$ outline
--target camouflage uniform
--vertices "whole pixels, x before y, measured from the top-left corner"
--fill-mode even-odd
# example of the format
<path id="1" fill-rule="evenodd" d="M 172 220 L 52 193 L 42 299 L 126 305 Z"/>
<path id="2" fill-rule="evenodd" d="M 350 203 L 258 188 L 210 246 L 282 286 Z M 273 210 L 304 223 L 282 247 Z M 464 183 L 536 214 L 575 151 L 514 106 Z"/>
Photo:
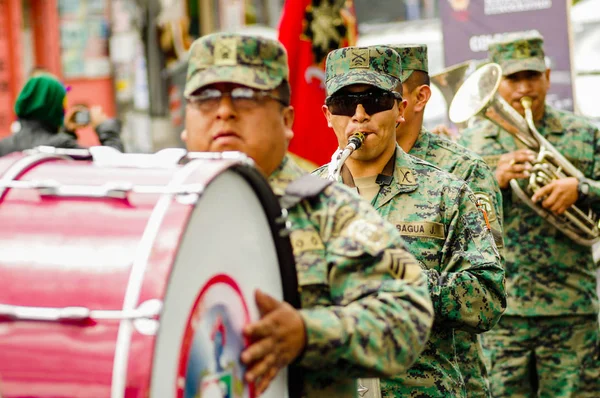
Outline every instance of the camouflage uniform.
<path id="1" fill-rule="evenodd" d="M 387 376 L 406 370 L 415 360 L 427 340 L 433 320 L 433 310 L 424 274 L 415 259 L 406 251 L 403 241 L 393 226 L 382 219 L 372 208 L 342 186 L 330 185 L 317 194 L 288 206 L 292 246 L 294 250 L 302 308 L 299 312 L 304 321 L 307 339 L 305 349 L 297 363 L 304 371 L 305 397 L 352 397 L 357 395 L 356 378 L 360 375 Z M 186 90 L 187 95 L 208 84 L 219 82 L 234 82 L 248 86 L 271 90 L 287 79 L 287 55 L 280 43 L 268 39 L 230 34 L 213 34 L 197 40 L 191 48 Z M 268 179 L 276 195 L 285 197 L 287 186 L 305 174 L 287 155 L 277 170 Z"/>
<path id="2" fill-rule="evenodd" d="M 477 198 L 484 207 L 493 232 L 496 244 L 502 254 L 503 243 L 501 222 L 502 218 L 502 196 L 498 184 L 492 171 L 479 156 L 463 147 L 428 131 L 422 127 L 419 136 L 408 153 L 433 164 L 445 171 L 467 182 Z M 488 375 L 479 335 L 459 330 L 455 330 L 455 343 L 457 354 L 457 362 L 465 384 L 466 393 L 467 397 L 491 397 Z M 426 45 L 404 45 L 400 47 L 392 46 L 401 56 L 403 74 L 402 81 L 406 81 L 415 70 L 423 72 L 428 74 L 428 58 Z"/>
<path id="3" fill-rule="evenodd" d="M 384 397 L 412 396 L 425 397 L 464 397 L 464 387 L 455 359 L 454 338 L 455 328 L 476 332 L 488 330 L 494 326 L 505 308 L 504 273 L 491 235 L 476 204 L 476 198 L 466 183 L 426 162 L 404 153 L 400 147 L 396 147 L 392 178 L 389 185 L 382 185 L 372 204 L 381 215 L 397 227 L 412 253 L 426 270 L 429 288 L 434 303 L 435 317 L 434 326 L 425 350 L 408 373 L 399 373 L 392 378 L 380 381 Z M 334 51 L 328 55 L 326 70 L 328 95 L 349 84 L 367 83 L 389 91 L 396 86 L 401 69 L 397 53 L 386 47 L 370 47 L 368 51 L 368 65 L 361 64 L 366 57 L 354 63 L 355 58 L 366 52 L 362 49 L 348 48 Z M 321 177 L 327 176 L 327 166 L 314 171 Z M 381 79 L 381 75 L 396 76 L 392 81 Z M 353 181 L 343 180 L 349 185 Z"/>
<path id="4" fill-rule="evenodd" d="M 493 394 L 497 397 L 532 396 L 537 389 L 539 396 L 566 397 L 600 397 L 600 380 L 598 318 L 595 268 L 590 248 L 576 244 L 518 199 L 510 187 L 501 191 L 503 195 L 508 308 L 498 326 L 484 336 L 484 342 L 491 354 L 491 381 Z M 537 125 L 538 130 L 552 145 L 589 178 L 600 180 L 600 131 L 583 118 L 546 106 L 543 118 Z M 502 66 L 505 75 L 523 70 L 545 71 L 542 40 L 538 38 L 496 44 L 490 47 L 490 58 Z M 512 135 L 488 121 L 482 121 L 463 132 L 460 143 L 475 151 L 494 168 L 501 155 L 519 149 Z M 600 211 L 600 185 L 593 181 L 589 196 L 595 211 Z"/>

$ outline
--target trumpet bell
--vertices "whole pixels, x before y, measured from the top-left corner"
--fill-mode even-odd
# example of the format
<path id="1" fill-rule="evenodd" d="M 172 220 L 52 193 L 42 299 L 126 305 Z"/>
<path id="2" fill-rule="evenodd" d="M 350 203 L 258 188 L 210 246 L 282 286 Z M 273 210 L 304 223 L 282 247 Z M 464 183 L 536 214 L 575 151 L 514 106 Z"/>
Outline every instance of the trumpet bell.
<path id="1" fill-rule="evenodd" d="M 490 63 L 482 66 L 467 78 L 456 93 L 450 105 L 449 112 L 449 117 L 452 122 L 456 124 L 466 123 L 471 118 L 481 113 L 488 105 L 495 95 L 502 79 L 502 71 L 500 66 L 494 63 Z"/>

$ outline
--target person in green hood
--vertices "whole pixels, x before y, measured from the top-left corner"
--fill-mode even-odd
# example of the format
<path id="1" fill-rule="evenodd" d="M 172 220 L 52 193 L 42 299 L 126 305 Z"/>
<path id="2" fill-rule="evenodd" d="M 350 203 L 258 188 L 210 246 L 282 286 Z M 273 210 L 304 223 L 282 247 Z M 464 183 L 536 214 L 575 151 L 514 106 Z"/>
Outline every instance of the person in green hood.
<path id="1" fill-rule="evenodd" d="M 14 109 L 18 119 L 18 132 L 0 141 L 0 157 L 13 152 L 21 151 L 43 145 L 61 148 L 81 148 L 77 142 L 77 138 L 72 131 L 78 126 L 72 122 L 72 112 L 65 121 L 65 107 L 67 91 L 63 84 L 50 74 L 40 74 L 32 77 L 28 80 L 17 98 Z M 124 150 L 120 137 L 120 123 L 115 119 L 109 119 L 96 108 L 91 113 L 91 124 L 94 128 L 102 145 L 110 146 L 122 151 Z"/>

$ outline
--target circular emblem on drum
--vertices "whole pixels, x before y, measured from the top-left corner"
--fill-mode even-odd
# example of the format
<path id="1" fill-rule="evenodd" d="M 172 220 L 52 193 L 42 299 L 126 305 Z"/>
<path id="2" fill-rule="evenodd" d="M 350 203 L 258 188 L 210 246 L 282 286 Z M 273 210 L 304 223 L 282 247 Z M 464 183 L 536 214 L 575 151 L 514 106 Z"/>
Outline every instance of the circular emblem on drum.
<path id="1" fill-rule="evenodd" d="M 238 283 L 230 276 L 223 274 L 218 274 L 209 279 L 203 287 L 192 308 L 188 321 L 180 352 L 177 393 L 178 398 L 255 398 L 253 388 L 242 381 L 245 369 L 240 360 L 241 351 L 247 346 L 242 334 L 243 327 L 250 322 L 249 311 Z"/>

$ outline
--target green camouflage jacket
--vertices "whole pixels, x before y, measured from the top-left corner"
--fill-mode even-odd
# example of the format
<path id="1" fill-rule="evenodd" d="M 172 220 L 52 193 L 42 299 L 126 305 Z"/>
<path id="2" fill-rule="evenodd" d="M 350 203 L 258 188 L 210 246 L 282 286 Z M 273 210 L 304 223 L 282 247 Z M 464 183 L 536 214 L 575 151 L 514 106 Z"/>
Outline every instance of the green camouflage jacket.
<path id="1" fill-rule="evenodd" d="M 591 249 L 576 244 L 547 222 L 514 195 L 509 187 L 503 191 L 504 230 L 508 301 L 507 315 L 524 316 L 545 316 L 593 314 L 598 313 L 598 300 L 596 290 L 596 274 Z M 540 133 L 564 156 L 588 177 L 594 180 L 600 180 L 600 131 L 584 119 L 567 112 L 557 110 L 546 106 L 545 114 L 538 127 Z M 483 120 L 463 132 L 459 143 L 478 153 L 494 169 L 501 155 L 518 149 L 513 136 L 489 121 Z M 589 193 L 596 211 L 600 210 L 600 184 L 593 182 Z"/>
<path id="2" fill-rule="evenodd" d="M 419 136 L 409 153 L 410 154 L 433 164 L 445 171 L 467 182 L 477 198 L 485 209 L 494 234 L 495 242 L 501 254 L 503 245 L 502 234 L 502 195 L 494 174 L 481 157 L 463 147 L 430 132 L 423 127 Z M 455 342 L 458 365 L 469 397 L 490 397 L 491 395 L 481 343 L 477 334 L 455 330 Z"/>
<path id="3" fill-rule="evenodd" d="M 505 308 L 504 273 L 493 239 L 476 204 L 476 198 L 466 183 L 424 161 L 406 154 L 397 146 L 393 179 L 389 186 L 382 186 L 372 203 L 376 210 L 399 230 L 410 251 L 425 268 L 435 313 L 434 327 L 425 349 L 413 367 L 406 373 L 381 381 L 384 397 L 408 396 L 431 397 L 464 397 L 463 383 L 456 363 L 454 343 L 454 328 L 476 333 L 484 332 L 495 325 Z M 325 178 L 328 172 L 325 166 L 314 172 Z"/>
<path id="4" fill-rule="evenodd" d="M 327 397 L 352 397 L 357 395 L 356 378 L 366 374 L 375 377 L 386 377 L 406 371 L 414 362 L 422 350 L 428 337 L 433 319 L 433 310 L 424 273 L 418 263 L 406 250 L 403 242 L 393 225 L 386 222 L 365 202 L 342 185 L 332 184 L 315 198 L 307 199 L 288 209 L 292 232 L 291 239 L 295 257 L 302 308 L 300 312 L 306 325 L 307 345 L 298 365 L 306 369 L 305 377 L 306 396 L 318 398 Z M 279 168 L 270 176 L 269 181 L 276 195 L 283 195 L 287 185 L 306 173 L 287 156 Z"/>
<path id="5" fill-rule="evenodd" d="M 503 248 L 502 229 L 503 210 L 502 205 L 502 194 L 492 170 L 479 155 L 451 141 L 430 132 L 423 127 L 409 154 L 432 164 L 468 183 L 471 189 L 486 211 L 488 219 L 494 233 L 494 238 L 498 248 Z"/>

